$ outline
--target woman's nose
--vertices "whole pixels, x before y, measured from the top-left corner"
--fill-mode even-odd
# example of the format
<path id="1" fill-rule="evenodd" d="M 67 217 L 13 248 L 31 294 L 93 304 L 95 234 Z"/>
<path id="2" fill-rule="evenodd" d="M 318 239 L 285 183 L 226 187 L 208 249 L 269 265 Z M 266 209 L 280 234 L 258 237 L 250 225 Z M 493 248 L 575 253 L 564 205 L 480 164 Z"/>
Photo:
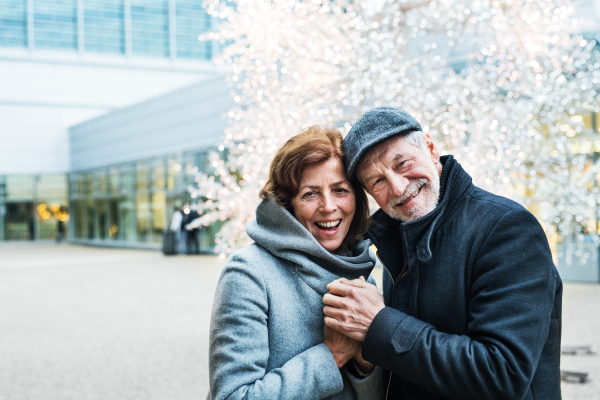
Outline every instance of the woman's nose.
<path id="1" fill-rule="evenodd" d="M 327 194 L 326 194 L 322 197 L 321 208 L 322 212 L 327 213 L 331 213 L 335 211 L 337 207 L 335 201 L 331 195 Z"/>

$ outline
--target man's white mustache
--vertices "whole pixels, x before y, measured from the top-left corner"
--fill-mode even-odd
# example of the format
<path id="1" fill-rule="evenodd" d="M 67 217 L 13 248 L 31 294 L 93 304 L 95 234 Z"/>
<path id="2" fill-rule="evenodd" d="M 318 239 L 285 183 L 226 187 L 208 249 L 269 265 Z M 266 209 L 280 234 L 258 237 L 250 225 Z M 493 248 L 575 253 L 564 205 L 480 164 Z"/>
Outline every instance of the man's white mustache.
<path id="1" fill-rule="evenodd" d="M 391 208 L 397 205 L 405 202 L 411 198 L 421 187 L 428 183 L 428 180 L 425 178 L 421 178 L 414 181 L 409 184 L 402 195 L 392 199 L 388 203 L 388 208 Z"/>

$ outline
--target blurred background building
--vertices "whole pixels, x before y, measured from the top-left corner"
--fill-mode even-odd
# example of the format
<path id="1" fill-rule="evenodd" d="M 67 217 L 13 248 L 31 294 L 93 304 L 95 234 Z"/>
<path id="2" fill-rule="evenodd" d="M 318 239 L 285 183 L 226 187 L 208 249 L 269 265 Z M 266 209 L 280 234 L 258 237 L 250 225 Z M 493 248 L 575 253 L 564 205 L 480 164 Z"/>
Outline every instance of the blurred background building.
<path id="1" fill-rule="evenodd" d="M 56 239 L 59 221 L 63 221 L 66 236 L 73 236 L 69 228 L 68 174 L 71 169 L 69 127 L 98 116 L 221 74 L 210 60 L 219 50 L 218 43 L 200 42 L 196 38 L 215 23 L 198 2 L 187 0 L 60 0 L 3 0 L 0 5 L 0 241 Z M 124 229 L 115 238 L 143 242 L 152 235 L 125 236 Z M 116 158 L 106 159 L 105 163 L 94 157 L 94 167 L 111 164 Z M 74 165 L 78 170 L 92 167 L 78 159 Z M 106 144 L 117 154 L 119 144 L 115 142 Z M 101 238 L 104 231 L 98 226 L 96 238 Z M 83 187 L 77 186 L 76 192 L 81 193 Z M 130 153 L 133 158 L 142 153 Z M 102 154 L 112 153 L 108 148 Z"/>
<path id="2" fill-rule="evenodd" d="M 79 243 L 159 248 L 162 242 L 162 231 L 169 227 L 173 211 L 190 198 L 188 186 L 194 185 L 195 173 L 208 170 L 207 151 L 214 148 L 223 135 L 226 123 L 224 116 L 233 105 L 225 78 L 221 75 L 93 119 L 74 126 L 70 130 L 71 164 L 69 178 L 69 196 L 71 215 L 71 241 Z M 215 234 L 220 225 L 214 224 L 199 230 L 200 249 L 206 250 L 213 247 Z"/>

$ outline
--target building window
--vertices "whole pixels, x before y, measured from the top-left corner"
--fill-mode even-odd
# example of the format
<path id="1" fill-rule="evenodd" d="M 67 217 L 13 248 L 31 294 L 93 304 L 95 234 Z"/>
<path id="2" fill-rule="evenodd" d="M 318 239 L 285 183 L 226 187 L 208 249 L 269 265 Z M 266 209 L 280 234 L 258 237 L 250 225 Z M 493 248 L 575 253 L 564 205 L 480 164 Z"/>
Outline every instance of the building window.
<path id="1" fill-rule="evenodd" d="M 169 44 L 169 18 L 168 1 L 162 0 L 132 0 L 131 5 L 131 28 L 132 54 L 163 57 L 168 57 L 170 49 Z"/>
<path id="2" fill-rule="evenodd" d="M 4 0 L 2 5 L 0 8 L 0 46 L 19 47 L 27 47 L 27 5 L 26 1 L 20 0 Z"/>
<path id="3" fill-rule="evenodd" d="M 194 2 L 179 0 L 176 3 L 176 19 L 177 57 L 182 58 L 204 59 L 209 60 L 212 56 L 212 42 L 201 42 L 197 40 L 199 35 L 210 30 L 212 17 L 208 15 L 203 7 L 201 2 Z"/>
<path id="4" fill-rule="evenodd" d="M 58 0 L 48 1 L 34 0 L 33 4 L 34 8 L 34 28 L 35 32 L 34 39 L 36 48 L 43 48 L 77 50 L 77 0 Z"/>
<path id="5" fill-rule="evenodd" d="M 159 249 L 164 230 L 169 229 L 173 212 L 185 202 L 198 202 L 198 198 L 192 199 L 187 189 L 189 185 L 195 185 L 195 173 L 209 171 L 209 160 L 206 151 L 185 152 L 181 157 L 169 156 L 100 168 L 92 171 L 70 173 L 70 196 L 73 218 L 72 224 L 76 238 L 84 241 L 125 242 L 134 246 L 139 244 Z M 200 248 L 204 251 L 214 247 L 214 240 L 221 223 L 203 226 L 199 233 Z"/>
<path id="6" fill-rule="evenodd" d="M 67 236 L 69 215 L 69 210 L 67 198 L 68 192 L 66 175 L 30 175 L 0 176 L 0 240 L 61 240 Z"/>
<path id="7" fill-rule="evenodd" d="M 85 50 L 89 52 L 104 53 L 125 53 L 124 10 L 124 4 L 123 0 L 87 0 L 83 2 L 84 14 Z"/>
<path id="8" fill-rule="evenodd" d="M 67 50 L 111 54 L 126 54 L 126 38 L 130 34 L 132 54 L 153 57 L 174 57 L 186 59 L 212 59 L 214 51 L 221 51 L 224 45 L 220 44 L 215 47 L 213 42 L 198 42 L 198 36 L 210 30 L 216 19 L 208 15 L 199 1 L 185 0 L 172 0 L 171 9 L 169 0 L 131 0 L 126 11 L 126 4 L 124 0 L 87 0 L 80 2 L 76 0 L 31 0 L 34 13 L 28 14 L 28 2 L 24 0 L 4 0 L 0 7 L 0 46 L 15 47 L 26 47 L 31 44 L 34 48 Z M 126 15 L 130 15 L 131 31 L 126 33 Z M 31 33 L 34 43 L 28 43 L 29 25 L 34 29 Z M 79 23 L 83 24 L 82 37 L 78 37 L 79 33 Z M 77 20 L 82 15 L 82 21 Z"/>

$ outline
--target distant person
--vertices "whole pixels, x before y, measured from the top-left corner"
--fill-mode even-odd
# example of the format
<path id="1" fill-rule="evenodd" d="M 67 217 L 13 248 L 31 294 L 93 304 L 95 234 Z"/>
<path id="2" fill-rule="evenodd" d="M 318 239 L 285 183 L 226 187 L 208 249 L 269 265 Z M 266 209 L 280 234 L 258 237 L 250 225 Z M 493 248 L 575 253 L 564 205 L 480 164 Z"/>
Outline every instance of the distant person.
<path id="1" fill-rule="evenodd" d="M 63 241 L 65 237 L 65 230 L 64 223 L 62 220 L 58 219 L 57 221 L 57 225 L 56 242 L 59 243 Z"/>
<path id="2" fill-rule="evenodd" d="M 198 214 L 196 211 L 190 210 L 188 214 L 185 214 L 183 224 L 187 233 L 186 242 L 186 254 L 199 254 L 199 250 L 198 233 L 200 229 L 199 224 L 192 223 L 198 218 Z"/>
<path id="3" fill-rule="evenodd" d="M 178 209 L 174 211 L 170 227 L 170 230 L 176 233 L 177 237 L 178 246 L 178 254 L 184 254 L 186 249 L 187 230 L 183 229 L 185 210 L 185 202 Z"/>
<path id="4" fill-rule="evenodd" d="M 29 240 L 33 241 L 35 238 L 35 228 L 33 219 L 30 219 L 28 222 L 28 226 Z"/>
<path id="5" fill-rule="evenodd" d="M 256 210 L 256 219 L 247 224 L 246 231 L 255 243 L 233 254 L 221 273 L 214 299 L 209 338 L 209 399 L 304 399 L 374 400 L 383 398 L 385 390 L 381 368 L 363 362 L 360 355 L 361 343 L 324 326 L 322 297 L 326 292 L 326 285 L 335 277 L 355 278 L 368 277 L 374 265 L 374 256 L 369 251 L 370 242 L 361 239 L 367 228 L 369 214 L 366 195 L 360 186 L 350 184 L 343 169 L 342 135 L 335 129 L 312 127 L 287 141 L 278 151 L 271 165 L 268 181 L 259 194 L 262 199 Z"/>

